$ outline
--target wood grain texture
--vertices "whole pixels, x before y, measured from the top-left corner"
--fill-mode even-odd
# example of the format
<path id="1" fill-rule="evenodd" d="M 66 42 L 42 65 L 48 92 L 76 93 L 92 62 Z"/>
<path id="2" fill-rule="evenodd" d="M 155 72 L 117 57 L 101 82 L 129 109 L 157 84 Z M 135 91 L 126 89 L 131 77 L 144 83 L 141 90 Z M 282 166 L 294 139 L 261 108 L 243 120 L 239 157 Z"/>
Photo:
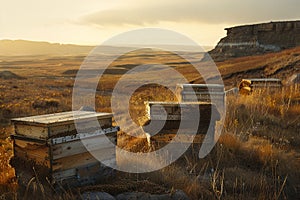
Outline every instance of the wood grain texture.
<path id="1" fill-rule="evenodd" d="M 72 156 L 77 154 L 81 154 L 86 152 L 89 150 L 93 151 L 97 150 L 104 149 L 111 147 L 114 145 L 111 141 L 111 140 L 115 140 L 115 138 L 109 138 L 105 135 L 99 135 L 101 136 L 87 138 L 85 139 L 73 141 L 71 142 L 63 143 L 51 146 L 52 150 L 52 159 L 55 160 L 60 158 Z"/>
<path id="2" fill-rule="evenodd" d="M 32 142 L 20 140 L 18 139 L 14 139 L 14 156 L 21 159 L 25 161 L 31 161 L 39 165 L 45 166 L 49 168 L 50 168 L 50 164 L 49 149 L 46 144 L 41 144 L 36 142 Z"/>
<path id="3" fill-rule="evenodd" d="M 83 111 L 71 111 L 73 112 L 54 113 L 56 114 L 41 115 L 29 117 L 11 119 L 14 124 L 16 134 L 26 136 L 38 138 L 43 139 L 47 139 L 53 137 L 76 134 L 78 130 L 86 132 L 91 132 L 99 129 L 100 128 L 104 129 L 112 126 L 112 114 L 108 113 L 99 113 Z M 75 121 L 76 119 L 76 127 L 75 125 Z"/>
<path id="4" fill-rule="evenodd" d="M 69 169 L 76 168 L 92 164 L 93 163 L 99 162 L 98 159 L 93 156 L 94 153 L 94 155 L 98 155 L 101 159 L 102 160 L 106 160 L 115 159 L 116 156 L 115 147 L 111 148 L 102 149 L 94 151 L 93 150 L 93 154 L 89 153 L 91 152 L 87 152 L 66 157 L 54 160 L 53 161 L 53 172 L 55 172 Z"/>

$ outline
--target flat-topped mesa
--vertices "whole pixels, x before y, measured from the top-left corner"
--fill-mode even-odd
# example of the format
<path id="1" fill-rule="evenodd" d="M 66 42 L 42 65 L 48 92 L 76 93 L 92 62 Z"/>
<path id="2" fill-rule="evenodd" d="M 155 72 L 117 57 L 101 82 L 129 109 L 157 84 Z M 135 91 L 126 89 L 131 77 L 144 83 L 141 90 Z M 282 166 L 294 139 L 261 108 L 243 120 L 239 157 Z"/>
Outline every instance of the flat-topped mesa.
<path id="1" fill-rule="evenodd" d="M 249 56 L 262 54 L 270 52 L 276 52 L 281 50 L 295 47 L 300 45 L 300 20 L 295 21 L 273 22 L 259 24 L 238 26 L 224 29 L 227 30 L 227 36 L 221 39 L 215 48 L 209 52 L 210 55 L 214 61 L 223 61 L 227 59 L 245 56 Z"/>

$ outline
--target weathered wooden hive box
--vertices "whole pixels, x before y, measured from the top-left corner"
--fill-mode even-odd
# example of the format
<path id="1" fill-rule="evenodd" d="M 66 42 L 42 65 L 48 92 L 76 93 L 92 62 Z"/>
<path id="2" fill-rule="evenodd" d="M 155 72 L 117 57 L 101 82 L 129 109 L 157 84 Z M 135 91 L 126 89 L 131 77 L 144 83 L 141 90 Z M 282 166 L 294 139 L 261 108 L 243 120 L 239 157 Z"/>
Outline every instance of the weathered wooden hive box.
<path id="1" fill-rule="evenodd" d="M 149 127 L 145 126 L 144 130 L 148 135 L 148 142 L 150 140 L 152 148 L 156 150 L 160 149 L 172 142 L 173 144 L 180 143 L 178 146 L 184 146 L 188 149 L 185 152 L 176 162 L 186 162 L 186 159 L 196 167 L 199 160 L 198 155 L 201 147 L 204 143 L 213 145 L 215 141 L 215 130 L 216 122 L 220 120 L 220 114 L 214 104 L 206 102 L 180 102 L 182 103 L 174 102 L 145 102 L 146 104 L 148 118 L 149 122 L 147 123 Z M 177 148 L 172 148 L 173 153 L 181 150 Z M 162 128 L 157 132 L 154 130 L 157 126 Z M 198 111 L 200 118 L 196 117 Z M 178 134 L 178 130 L 180 130 L 180 134 Z"/>
<path id="2" fill-rule="evenodd" d="M 251 81 L 251 86 L 254 88 L 263 88 L 267 87 L 274 88 L 280 88 L 282 87 L 282 83 L 280 79 L 272 78 L 264 78 L 260 79 L 247 79 Z"/>
<path id="3" fill-rule="evenodd" d="M 12 160 L 12 164 L 15 168 L 16 174 L 24 184 L 33 176 L 38 176 L 41 180 L 46 178 L 54 184 L 57 183 L 62 184 L 66 183 L 70 185 L 82 185 L 94 182 L 107 176 L 112 172 L 109 168 L 102 165 L 87 149 L 100 153 L 108 154 L 101 156 L 112 162 L 115 162 L 115 150 L 111 142 L 116 145 L 118 127 L 112 127 L 112 114 L 108 113 L 100 113 L 84 111 L 73 111 L 66 112 L 12 119 L 15 132 L 12 136 L 14 145 L 14 156 Z M 75 119 L 80 128 L 80 133 L 77 132 L 74 121 Z"/>
<path id="4" fill-rule="evenodd" d="M 145 102 L 146 106 L 149 123 L 153 127 L 156 123 L 158 126 L 164 123 L 163 127 L 154 135 L 150 138 L 158 143 L 164 144 L 172 140 L 172 139 L 180 128 L 184 133 L 188 133 L 183 137 L 188 137 L 189 134 L 196 134 L 193 142 L 201 144 L 206 134 L 210 131 L 212 132 L 211 136 L 210 141 L 214 140 L 215 127 L 217 121 L 220 120 L 220 115 L 214 104 L 205 102 L 184 102 L 180 103 L 174 102 Z M 150 129 L 146 127 L 143 129 L 151 135 L 152 130 L 148 130 Z M 180 142 L 184 142 L 184 139 Z M 210 124 L 211 126 L 209 130 Z M 198 119 L 197 114 L 199 117 Z"/>
<path id="5" fill-rule="evenodd" d="M 262 90 L 265 92 L 269 92 L 267 91 L 273 92 L 277 90 L 282 88 L 282 83 L 280 79 L 272 78 L 256 78 L 254 79 L 241 79 L 243 80 L 239 83 L 238 87 L 241 94 L 249 94 L 252 92 L 254 92 Z"/>
<path id="6" fill-rule="evenodd" d="M 212 102 L 212 98 L 215 101 L 223 103 L 225 99 L 225 93 L 224 86 L 219 84 L 177 84 L 176 89 L 176 95 L 179 102 Z"/>

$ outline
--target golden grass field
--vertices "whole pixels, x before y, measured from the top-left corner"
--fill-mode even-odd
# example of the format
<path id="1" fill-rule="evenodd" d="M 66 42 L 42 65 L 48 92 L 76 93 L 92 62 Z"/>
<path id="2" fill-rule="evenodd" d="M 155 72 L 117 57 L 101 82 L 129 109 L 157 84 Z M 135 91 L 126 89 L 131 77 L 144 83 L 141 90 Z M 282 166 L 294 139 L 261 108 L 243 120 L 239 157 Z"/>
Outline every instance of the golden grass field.
<path id="1" fill-rule="evenodd" d="M 153 193 L 171 192 L 176 189 L 181 189 L 192 199 L 297 199 L 300 193 L 300 85 L 290 85 L 275 93 L 266 95 L 265 91 L 258 91 L 250 96 L 227 96 L 227 111 L 222 135 L 212 152 L 205 158 L 194 164 L 189 157 L 158 171 L 142 175 L 120 173 L 116 180 L 101 184 L 72 190 L 68 189 L 59 195 L 44 194 L 43 199 L 72 199 L 84 191 L 104 191 L 115 194 L 127 191 L 143 191 Z M 0 72 L 7 70 L 19 75 L 20 79 L 11 77 L 7 79 L 0 79 L 0 199 L 30 199 L 37 198 L 34 193 L 23 195 L 18 192 L 17 181 L 14 177 L 14 171 L 8 163 L 12 155 L 12 144 L 8 136 L 14 132 L 9 122 L 10 118 L 72 110 L 72 89 L 75 75 L 83 60 L 83 56 L 50 57 L 31 57 L 18 57 L 0 58 Z M 285 79 L 292 74 L 300 71 L 300 47 L 291 50 L 259 56 L 247 57 L 230 60 L 217 64 L 223 77 L 226 88 L 235 87 L 242 77 L 277 77 Z M 151 64 L 156 62 L 171 63 L 173 67 L 185 76 L 188 81 L 195 83 L 201 82 L 202 78 L 198 76 L 188 63 L 174 55 L 164 52 L 152 52 L 148 49 L 142 52 L 136 52 L 120 58 L 110 65 L 111 69 L 104 75 L 99 84 L 95 102 L 97 111 L 111 111 L 110 104 L 110 98 L 103 91 L 110 92 L 125 70 L 133 67 L 141 63 Z M 143 124 L 144 108 L 144 101 L 154 100 L 161 101 L 176 101 L 175 96 L 168 90 L 162 87 L 149 85 L 136 91 L 130 101 L 130 113 L 134 121 L 139 124 Z M 133 139 L 122 147 L 134 151 L 144 151 L 145 140 Z M 38 192 L 39 188 L 48 186 L 40 186 L 34 191 Z"/>

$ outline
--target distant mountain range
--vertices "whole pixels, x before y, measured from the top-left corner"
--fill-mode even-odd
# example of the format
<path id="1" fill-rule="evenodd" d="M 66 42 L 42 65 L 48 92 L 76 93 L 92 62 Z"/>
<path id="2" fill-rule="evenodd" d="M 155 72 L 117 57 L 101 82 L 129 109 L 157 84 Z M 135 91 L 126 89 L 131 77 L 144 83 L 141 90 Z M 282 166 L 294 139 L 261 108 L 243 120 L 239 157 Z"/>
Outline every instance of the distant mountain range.
<path id="1" fill-rule="evenodd" d="M 0 56 L 24 56 L 35 55 L 58 56 L 67 56 L 86 55 L 92 51 L 96 46 L 89 46 L 69 44 L 52 43 L 46 42 L 42 42 L 22 40 L 0 40 Z M 188 46 L 172 45 L 161 45 L 161 49 L 170 49 L 176 51 L 194 51 L 198 48 Z M 101 52 L 109 54 L 118 52 L 123 49 L 130 50 L 136 49 L 133 47 L 127 47 L 121 46 L 123 47 L 101 46 Z M 211 47 L 204 47 L 204 49 L 211 49 Z M 138 45 L 137 48 L 141 48 Z"/>
<path id="2" fill-rule="evenodd" d="M 0 40 L 0 56 L 16 56 L 37 55 L 55 55 L 59 56 L 68 55 L 73 55 L 86 54 L 90 52 L 94 47 L 92 46 L 84 46 L 69 44 L 50 43 L 46 42 L 40 42 L 21 40 Z"/>

